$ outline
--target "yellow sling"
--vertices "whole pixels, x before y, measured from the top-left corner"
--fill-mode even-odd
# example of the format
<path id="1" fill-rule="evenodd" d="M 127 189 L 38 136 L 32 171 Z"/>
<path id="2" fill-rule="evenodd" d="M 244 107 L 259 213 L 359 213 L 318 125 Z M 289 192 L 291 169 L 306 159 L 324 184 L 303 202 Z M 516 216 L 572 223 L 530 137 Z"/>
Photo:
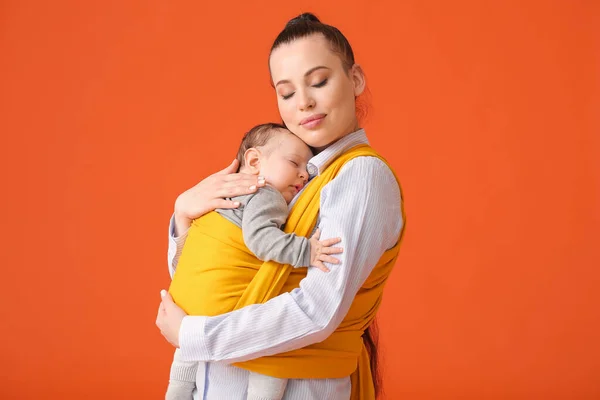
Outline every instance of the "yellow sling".
<path id="1" fill-rule="evenodd" d="M 191 315 L 217 315 L 250 305 L 265 302 L 281 293 L 293 290 L 306 275 L 306 268 L 295 268 L 275 262 L 261 262 L 245 246 L 240 228 L 213 212 L 195 220 L 190 229 L 170 290 L 176 303 Z M 351 377 L 352 391 L 351 400 L 371 400 L 375 398 L 368 354 L 361 336 L 372 321 L 381 302 L 383 287 L 393 267 L 398 254 L 400 239 L 396 245 L 385 252 L 357 294 L 348 313 L 336 331 L 324 341 L 297 350 L 234 364 L 239 367 L 263 374 L 280 378 L 310 379 Z M 308 185 L 292 209 L 285 226 L 285 232 L 307 237 L 313 231 L 319 212 L 321 189 L 335 177 L 345 163 L 356 157 L 369 156 L 386 161 L 367 145 L 359 145 L 342 154 Z"/>

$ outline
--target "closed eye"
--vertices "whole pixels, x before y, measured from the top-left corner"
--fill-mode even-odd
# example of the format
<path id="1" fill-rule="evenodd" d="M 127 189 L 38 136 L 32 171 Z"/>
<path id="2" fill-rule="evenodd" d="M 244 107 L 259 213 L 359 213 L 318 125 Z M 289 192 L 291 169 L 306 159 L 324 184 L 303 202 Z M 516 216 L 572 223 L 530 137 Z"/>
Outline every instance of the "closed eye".
<path id="1" fill-rule="evenodd" d="M 283 100 L 286 100 L 290 98 L 294 95 L 294 92 L 290 93 L 292 94 L 287 95 L 283 95 L 281 96 Z"/>
<path id="2" fill-rule="evenodd" d="M 328 79 L 324 79 L 324 80 L 319 83 L 318 83 L 314 85 L 313 86 L 313 87 L 318 88 L 322 87 L 326 85 L 328 81 Z"/>
<path id="3" fill-rule="evenodd" d="M 288 160 L 295 166 L 298 167 L 299 165 L 299 164 L 292 160 Z"/>

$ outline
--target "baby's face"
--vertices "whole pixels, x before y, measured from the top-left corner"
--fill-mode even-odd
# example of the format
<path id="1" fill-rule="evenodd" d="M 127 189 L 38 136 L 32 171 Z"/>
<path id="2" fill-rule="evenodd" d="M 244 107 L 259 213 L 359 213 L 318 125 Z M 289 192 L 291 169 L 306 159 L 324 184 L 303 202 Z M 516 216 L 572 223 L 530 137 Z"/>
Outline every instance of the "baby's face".
<path id="1" fill-rule="evenodd" d="M 271 139 L 267 146 L 273 146 L 267 154 L 261 159 L 260 174 L 265 177 L 266 182 L 278 190 L 283 196 L 288 204 L 308 181 L 307 165 L 312 156 L 310 148 L 300 139 L 290 132 L 283 131 Z"/>

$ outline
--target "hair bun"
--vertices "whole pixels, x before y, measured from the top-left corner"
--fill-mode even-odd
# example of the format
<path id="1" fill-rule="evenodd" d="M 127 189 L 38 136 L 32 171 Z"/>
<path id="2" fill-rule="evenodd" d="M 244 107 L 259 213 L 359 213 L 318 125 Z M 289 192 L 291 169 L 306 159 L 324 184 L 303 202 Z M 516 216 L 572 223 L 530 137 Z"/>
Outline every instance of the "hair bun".
<path id="1" fill-rule="evenodd" d="M 321 22 L 314 14 L 310 13 L 303 13 L 290 20 L 286 25 L 286 27 L 300 23 L 305 23 L 310 22 L 317 23 L 321 23 Z"/>

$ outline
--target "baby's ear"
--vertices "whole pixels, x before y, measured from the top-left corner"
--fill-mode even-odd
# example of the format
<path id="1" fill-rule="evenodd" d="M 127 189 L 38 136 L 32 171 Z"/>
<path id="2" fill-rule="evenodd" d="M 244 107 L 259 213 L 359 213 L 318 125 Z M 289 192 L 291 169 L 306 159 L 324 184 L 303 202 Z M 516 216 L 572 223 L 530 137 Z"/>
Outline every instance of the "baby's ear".
<path id="1" fill-rule="evenodd" d="M 255 148 L 249 148 L 244 154 L 244 159 L 245 161 L 244 166 L 248 171 L 249 173 L 258 175 L 260 171 L 260 159 L 261 154 L 259 150 Z"/>

